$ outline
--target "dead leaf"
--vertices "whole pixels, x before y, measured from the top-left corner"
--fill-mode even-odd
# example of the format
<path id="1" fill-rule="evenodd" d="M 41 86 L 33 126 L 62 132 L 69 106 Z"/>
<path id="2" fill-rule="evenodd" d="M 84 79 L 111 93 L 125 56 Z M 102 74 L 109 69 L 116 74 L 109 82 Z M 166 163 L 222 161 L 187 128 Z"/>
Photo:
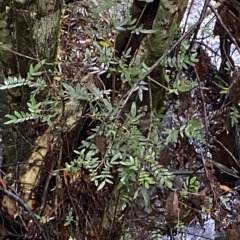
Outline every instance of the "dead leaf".
<path id="1" fill-rule="evenodd" d="M 173 197 L 173 210 L 175 217 L 178 217 L 179 208 L 179 204 L 177 192 L 175 191 L 174 190 Z"/>
<path id="2" fill-rule="evenodd" d="M 95 142 L 96 140 L 96 145 L 99 151 L 102 155 L 105 155 L 107 150 L 107 146 L 106 137 L 102 135 L 98 135 L 97 137 L 96 135 L 96 139 Z"/>
<path id="3" fill-rule="evenodd" d="M 181 92 L 179 99 L 180 97 L 180 106 L 179 104 L 177 115 L 178 117 L 182 115 L 185 111 L 186 110 L 190 108 L 192 104 L 192 101 L 190 97 L 188 92 L 183 92 L 182 94 Z"/>
<path id="4" fill-rule="evenodd" d="M 227 192 L 235 193 L 232 189 L 225 185 L 220 185 L 220 189 Z"/>
<path id="5" fill-rule="evenodd" d="M 166 217 L 178 217 L 179 205 L 178 196 L 176 191 L 172 192 L 171 192 L 168 197 L 166 201 L 166 206 L 165 210 L 166 208 L 165 214 L 166 212 Z"/>
<path id="6" fill-rule="evenodd" d="M 57 81 L 61 81 L 61 77 L 59 76 L 54 76 L 53 80 Z"/>

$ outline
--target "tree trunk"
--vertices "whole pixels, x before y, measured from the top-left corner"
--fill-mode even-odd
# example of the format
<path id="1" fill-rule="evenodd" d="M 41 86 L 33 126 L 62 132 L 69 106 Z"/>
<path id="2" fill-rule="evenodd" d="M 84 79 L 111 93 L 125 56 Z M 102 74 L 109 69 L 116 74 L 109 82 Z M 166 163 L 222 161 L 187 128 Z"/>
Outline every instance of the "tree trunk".
<path id="1" fill-rule="evenodd" d="M 54 63 L 56 59 L 58 47 L 63 1 L 50 1 L 44 0 L 34 1 L 28 0 L 22 1 L 12 0 L 14 1 L 2 0 L 0 4 L 1 13 L 0 20 L 1 29 L 0 34 L 1 43 L 0 44 L 0 54 L 1 58 L 0 67 L 0 84 L 4 84 L 4 79 L 10 76 L 26 78 L 30 64 L 36 65 L 39 61 L 45 59 L 49 63 Z M 9 125 L 3 125 L 6 120 L 5 115 L 11 113 L 15 110 L 26 110 L 26 103 L 29 99 L 29 89 L 24 87 L 19 87 L 6 91 L 1 91 L 0 123 L 3 130 L 4 158 L 4 165 L 12 164 L 10 168 L 5 170 L 12 175 L 4 179 L 6 183 L 9 187 L 12 181 L 25 180 L 15 185 L 15 189 L 18 193 L 20 184 L 22 192 L 30 190 L 35 186 L 31 185 L 29 190 L 29 183 L 38 185 L 40 171 L 40 167 L 43 163 L 44 154 L 46 154 L 47 149 L 46 142 L 41 146 L 42 150 L 37 150 L 35 158 L 30 152 L 35 149 L 34 142 L 35 138 L 32 126 L 28 123 L 18 124 L 13 127 Z M 15 202 L 4 196 L 2 200 L 2 206 L 12 217 L 19 211 Z M 17 169 L 16 164 L 23 160 L 27 162 L 30 155 L 30 163 L 39 160 L 36 166 L 32 165 L 20 165 L 21 174 L 18 177 L 13 171 Z M 29 205 L 29 198 L 23 198 Z M 2 224 L 7 225 L 12 223 L 6 221 Z M 32 173 L 33 175 L 26 175 L 26 173 Z"/>
<path id="2" fill-rule="evenodd" d="M 156 31 L 149 36 L 146 42 L 147 49 L 147 53 L 145 61 L 147 66 L 151 66 L 164 54 L 166 50 L 170 48 L 173 43 L 174 38 L 179 32 L 179 26 L 180 24 L 188 4 L 188 0 L 173 0 L 175 1 L 161 0 L 160 6 L 153 24 L 152 29 Z M 165 94 L 164 88 L 153 83 L 152 84 L 153 109 L 161 109 L 163 106 L 163 102 Z M 160 65 L 154 69 L 150 75 L 151 78 L 165 87 L 164 68 Z M 146 94 L 144 104 L 148 104 L 149 100 L 149 94 Z"/>

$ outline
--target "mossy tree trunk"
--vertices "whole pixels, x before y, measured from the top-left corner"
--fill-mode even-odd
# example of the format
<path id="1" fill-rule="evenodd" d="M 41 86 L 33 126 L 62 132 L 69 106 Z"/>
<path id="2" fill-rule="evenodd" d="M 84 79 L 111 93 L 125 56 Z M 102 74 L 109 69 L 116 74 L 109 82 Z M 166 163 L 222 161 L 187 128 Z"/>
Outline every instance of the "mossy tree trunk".
<path id="1" fill-rule="evenodd" d="M 167 49 L 169 49 L 173 42 L 174 37 L 178 34 L 179 26 L 185 12 L 189 0 L 174 1 L 164 0 L 155 0 L 150 3 L 141 2 L 136 0 L 134 1 L 130 10 L 133 19 L 138 19 L 138 26 L 143 25 L 143 29 L 150 29 L 154 30 L 154 33 L 149 35 L 143 34 L 135 35 L 137 34 L 131 34 L 131 31 L 121 32 L 117 38 L 116 43 L 116 49 L 119 54 L 131 47 L 131 52 L 132 56 L 139 49 L 141 44 L 143 43 L 145 63 L 150 67 L 164 54 Z M 161 108 L 164 97 L 164 89 L 155 83 L 152 89 L 153 103 L 153 109 Z M 154 80 L 162 85 L 165 85 L 164 74 L 164 68 L 160 65 L 154 69 L 150 75 Z M 148 105 L 149 101 L 149 95 L 146 93 L 144 101 L 140 104 Z"/>
<path id="2" fill-rule="evenodd" d="M 29 69 L 30 63 L 35 64 L 39 61 L 45 59 L 50 63 L 54 63 L 57 53 L 60 24 L 61 15 L 62 13 L 61 8 L 62 4 L 61 1 L 52 1 L 54 2 L 44 0 L 36 1 L 27 0 L 23 1 L 12 0 L 14 1 L 2 1 L 0 4 L 0 8 L 2 11 L 0 22 L 2 27 L 0 34 L 1 42 L 0 48 L 1 52 L 1 71 L 3 75 L 1 77 L 1 84 L 3 83 L 4 77 L 13 76 L 25 78 Z M 0 115 L 1 121 L 1 126 L 3 126 L 4 119 L 4 115 L 10 111 L 22 109 L 23 111 L 26 107 L 25 104 L 29 98 L 29 94 L 27 89 L 20 88 L 16 88 L 8 92 L 1 100 L 6 107 L 4 112 Z M 16 133 L 6 127 L 4 133 L 4 143 L 6 147 L 4 150 L 6 150 L 5 159 L 11 162 L 18 157 L 23 155 L 19 151 L 22 148 L 30 148 L 30 145 L 26 141 L 28 139 L 31 144 L 31 139 L 22 131 L 25 138 L 25 143 L 21 144 L 16 138 Z M 7 146 L 9 141 L 9 146 L 15 146 L 18 151 L 11 151 L 13 150 Z M 19 156 L 11 157 L 12 153 L 15 153 Z M 29 126 L 24 129 L 28 129 Z"/>
<path id="3" fill-rule="evenodd" d="M 46 59 L 46 62 L 51 63 L 55 62 L 57 54 L 63 3 L 62 0 L 55 1 L 41 0 L 24 0 L 20 1 L 16 0 L 2 0 L 0 3 L 0 57 L 0 84 L 4 84 L 4 78 L 11 76 L 26 78 L 30 64 L 36 65 L 41 60 Z M 0 126 L 3 130 L 4 158 L 4 165 L 12 164 L 12 169 L 14 169 L 19 161 L 26 160 L 31 153 L 34 145 L 34 140 L 33 128 L 26 122 L 17 126 L 3 125 L 6 120 L 5 115 L 10 113 L 15 110 L 26 110 L 26 103 L 29 99 L 29 89 L 23 87 L 15 88 L 10 91 L 1 91 L 0 110 Z M 4 205 L 6 211 L 12 216 L 17 212 L 15 204 L 7 198 L 2 199 L 2 206 Z M 18 181 L 19 177 L 13 174 L 12 180 Z M 23 173 L 30 170 L 31 166 L 27 166 Z M 8 172 L 11 172 L 11 168 L 8 168 Z M 5 222 L 5 227 L 9 223 Z M 10 185 L 11 181 L 6 183 Z"/>
<path id="4" fill-rule="evenodd" d="M 155 32 L 149 36 L 146 42 L 147 54 L 145 60 L 146 64 L 150 67 L 170 48 L 173 43 L 174 38 L 178 33 L 180 28 L 179 26 L 184 14 L 188 4 L 188 0 L 175 0 L 171 1 L 165 0 L 161 0 L 161 2 L 155 19 L 152 28 Z M 163 101 L 165 97 L 164 94 L 164 88 L 159 85 L 153 83 L 152 90 L 153 105 L 153 109 L 159 109 L 164 106 L 162 106 Z M 154 69 L 150 75 L 151 78 L 165 87 L 164 71 L 165 69 L 160 65 Z M 149 96 L 147 93 L 143 104 L 147 104 L 149 101 Z"/>

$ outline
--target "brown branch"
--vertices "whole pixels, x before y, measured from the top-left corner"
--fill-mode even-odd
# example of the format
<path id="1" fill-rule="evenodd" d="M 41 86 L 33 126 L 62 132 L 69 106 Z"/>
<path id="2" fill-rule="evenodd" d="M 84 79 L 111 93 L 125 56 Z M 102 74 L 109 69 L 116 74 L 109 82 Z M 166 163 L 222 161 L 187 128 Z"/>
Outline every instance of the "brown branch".
<path id="1" fill-rule="evenodd" d="M 15 200 L 15 201 L 27 211 L 30 217 L 38 229 L 44 240 L 48 240 L 48 239 L 42 227 L 36 217 L 32 211 L 22 198 L 18 196 L 10 189 L 4 189 L 4 188 L 0 186 L 0 191 L 2 191 L 5 195 L 11 199 Z"/>
<path id="2" fill-rule="evenodd" d="M 209 7 L 215 15 L 217 19 L 221 24 L 221 25 L 227 33 L 234 44 L 235 44 L 237 49 L 240 55 L 240 49 L 238 45 L 238 44 L 235 39 L 226 26 L 223 22 L 220 16 L 213 6 L 210 4 L 208 4 Z"/>
<path id="3" fill-rule="evenodd" d="M 207 112 L 205 104 L 205 99 L 203 91 L 201 86 L 201 82 L 200 78 L 196 69 L 196 67 L 194 67 L 195 73 L 197 77 L 198 87 L 199 85 L 200 92 L 202 99 L 203 105 L 203 109 L 204 117 L 203 115 L 204 124 L 205 132 L 207 139 L 208 140 L 209 140 L 208 127 L 209 125 L 207 121 Z"/>
<path id="4" fill-rule="evenodd" d="M 2 43 L 1 41 L 0 43 L 0 48 L 7 51 L 12 52 L 12 53 L 25 58 L 28 59 L 36 61 L 39 61 L 39 59 L 30 57 L 30 56 L 25 55 L 10 49 L 10 48 L 5 47 Z"/>
<path id="5" fill-rule="evenodd" d="M 222 143 L 218 140 L 216 138 L 216 142 L 223 147 L 223 148 L 232 158 L 239 167 L 239 162 L 237 160 L 231 152 L 232 151 L 230 151 L 225 147 L 223 143 Z"/>

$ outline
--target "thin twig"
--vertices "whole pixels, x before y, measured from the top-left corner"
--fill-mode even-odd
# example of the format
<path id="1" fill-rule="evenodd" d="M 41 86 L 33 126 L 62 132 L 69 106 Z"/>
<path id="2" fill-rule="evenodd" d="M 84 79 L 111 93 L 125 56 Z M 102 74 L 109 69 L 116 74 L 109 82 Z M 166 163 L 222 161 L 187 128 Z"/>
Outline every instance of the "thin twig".
<path id="1" fill-rule="evenodd" d="M 215 202 L 217 200 L 215 190 L 214 192 L 214 187 L 212 181 L 210 181 L 209 176 L 209 170 L 208 170 L 206 165 L 206 161 L 204 157 L 202 152 L 201 151 L 201 156 L 205 172 L 207 178 L 209 182 L 210 187 L 212 191 Z"/>
<path id="2" fill-rule="evenodd" d="M 186 28 L 190 13 L 194 4 L 195 0 L 191 0 L 191 1 L 188 8 L 188 12 L 187 13 L 185 22 L 183 26 L 183 31 L 182 32 L 184 33 Z"/>
<path id="3" fill-rule="evenodd" d="M 223 22 L 220 16 L 213 6 L 210 4 L 208 5 L 209 7 L 215 15 L 217 19 L 221 24 L 221 25 L 227 33 L 229 36 L 231 40 L 232 40 L 236 47 L 240 55 L 240 49 L 238 45 L 238 44 L 233 36 L 230 32 L 229 30 Z"/>
<path id="4" fill-rule="evenodd" d="M 30 56 L 25 55 L 17 52 L 11 49 L 6 47 L 0 42 L 0 48 L 7 51 L 11 52 L 17 55 L 31 60 L 38 61 L 39 61 L 39 59 L 30 57 Z"/>
<path id="5" fill-rule="evenodd" d="M 111 100 L 113 108 L 115 104 L 115 99 L 116 93 L 115 95 L 116 91 L 116 72 L 115 70 L 112 75 L 112 98 Z M 114 34 L 114 44 L 113 59 L 117 58 L 116 57 L 116 50 L 115 52 L 116 48 L 116 34 Z M 114 68 L 116 71 L 116 66 L 114 66 Z"/>
<path id="6" fill-rule="evenodd" d="M 207 139 L 208 140 L 209 140 L 208 127 L 207 117 L 207 113 L 205 103 L 205 99 L 202 88 L 201 87 L 201 82 L 200 78 L 196 69 L 196 67 L 194 67 L 195 73 L 196 74 L 199 87 L 203 103 L 203 111 L 204 115 L 203 117 L 205 132 Z"/>
<path id="7" fill-rule="evenodd" d="M 145 145 L 144 153 L 142 158 L 144 161 L 145 155 L 146 157 L 146 152 L 148 148 L 148 143 L 149 145 L 152 130 L 153 124 L 152 125 L 153 119 L 153 114 L 152 99 L 152 93 L 151 89 L 150 78 L 148 82 L 149 100 L 149 108 L 150 112 L 149 110 L 150 116 L 149 115 L 150 120 L 149 118 L 150 121 L 149 124 L 148 133 Z"/>
<path id="8" fill-rule="evenodd" d="M 200 19 L 202 19 L 202 22 L 203 20 L 206 16 L 207 8 L 210 2 L 210 0 L 205 0 L 205 2 L 203 8 L 201 12 Z M 194 34 L 192 38 L 192 39 L 196 39 L 197 37 L 198 32 L 200 28 L 200 25 L 202 24 L 198 24 L 198 25 L 195 29 Z M 193 40 L 190 45 L 190 49 L 191 49 L 193 45 Z"/>
<path id="9" fill-rule="evenodd" d="M 48 240 L 48 239 L 42 227 L 36 217 L 32 211 L 22 198 L 13 193 L 11 189 L 6 189 L 0 186 L 0 191 L 1 191 L 7 196 L 11 199 L 15 200 L 16 202 L 26 210 L 34 223 L 38 229 L 44 240 Z"/>
<path id="10" fill-rule="evenodd" d="M 149 102 L 150 118 L 150 122 L 148 132 L 147 140 L 147 144 L 148 146 L 148 143 L 150 140 L 151 133 L 153 124 L 153 106 L 152 101 L 153 103 L 152 92 L 151 86 L 150 79 L 148 83 L 149 95 Z M 147 146 L 145 147 L 147 148 Z"/>
<path id="11" fill-rule="evenodd" d="M 49 187 L 50 181 L 51 180 L 53 176 L 52 171 L 53 173 L 55 161 L 52 161 L 51 163 L 51 167 L 50 172 L 49 172 L 45 183 L 43 192 L 42 197 L 40 208 L 39 214 L 40 216 L 42 215 L 46 205 L 46 201 L 48 194 Z"/>
<path id="12" fill-rule="evenodd" d="M 142 10 L 140 15 L 135 25 L 136 25 L 137 28 L 138 26 L 138 25 L 142 17 L 144 12 L 145 12 L 146 8 L 149 3 L 145 3 L 143 10 Z M 135 33 L 131 33 L 130 37 L 129 38 L 124 51 L 126 52 L 128 49 L 130 43 L 134 34 Z"/>
<path id="13" fill-rule="evenodd" d="M 236 163 L 238 166 L 239 164 L 239 163 L 232 153 L 223 145 L 225 144 L 223 144 L 218 140 L 216 138 L 216 142 L 224 148 L 225 150 L 232 158 Z"/>
<path id="14" fill-rule="evenodd" d="M 116 219 L 117 215 L 116 217 L 117 213 L 117 210 L 119 206 L 118 206 L 120 198 L 120 194 L 121 190 L 122 189 L 118 190 L 117 200 L 115 206 L 114 210 L 113 219 L 111 223 L 110 232 L 109 230 L 108 238 L 106 239 L 110 239 L 111 235 L 112 230 L 113 232 L 113 227 L 115 223 Z"/>

